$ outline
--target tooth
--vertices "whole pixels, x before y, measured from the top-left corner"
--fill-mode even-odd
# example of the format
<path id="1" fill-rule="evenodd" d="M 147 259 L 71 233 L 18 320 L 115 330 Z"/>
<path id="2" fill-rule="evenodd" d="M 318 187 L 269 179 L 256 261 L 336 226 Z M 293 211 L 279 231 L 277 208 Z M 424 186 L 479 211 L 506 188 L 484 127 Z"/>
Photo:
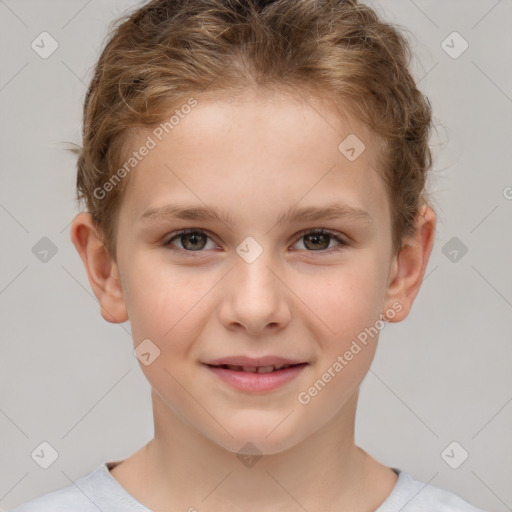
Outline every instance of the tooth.
<path id="1" fill-rule="evenodd" d="M 253 367 L 245 366 L 243 367 L 243 371 L 253 373 L 257 372 L 257 367 Z"/>
<path id="2" fill-rule="evenodd" d="M 219 367 L 235 371 L 242 371 L 250 373 L 268 373 L 292 366 L 291 364 L 275 365 L 262 366 L 258 367 L 248 366 L 243 366 L 223 364 Z"/>
<path id="3" fill-rule="evenodd" d="M 273 365 L 270 366 L 262 366 L 257 368 L 258 373 L 269 373 L 275 370 Z"/>

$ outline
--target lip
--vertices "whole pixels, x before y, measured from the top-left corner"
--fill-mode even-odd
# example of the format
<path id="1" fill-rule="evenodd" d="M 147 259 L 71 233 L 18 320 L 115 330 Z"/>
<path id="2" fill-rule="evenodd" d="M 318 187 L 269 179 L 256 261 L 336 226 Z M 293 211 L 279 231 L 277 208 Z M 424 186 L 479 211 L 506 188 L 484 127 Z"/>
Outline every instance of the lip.
<path id="1" fill-rule="evenodd" d="M 278 364 L 295 364 L 297 365 L 266 373 L 262 373 L 239 371 L 221 367 L 211 366 L 205 363 L 204 365 L 210 372 L 222 381 L 232 387 L 240 391 L 255 394 L 267 393 L 277 389 L 292 381 L 300 375 L 308 363 L 275 363 Z M 249 364 L 245 364 L 240 366 L 252 366 Z M 222 364 L 232 364 L 230 363 L 219 363 Z"/>
<path id="2" fill-rule="evenodd" d="M 246 366 L 256 367 L 261 366 L 273 366 L 290 364 L 291 365 L 306 363 L 306 361 L 280 357 L 280 356 L 269 355 L 265 356 L 252 358 L 245 356 L 230 356 L 208 361 L 203 362 L 203 364 L 217 366 L 221 365 Z"/>

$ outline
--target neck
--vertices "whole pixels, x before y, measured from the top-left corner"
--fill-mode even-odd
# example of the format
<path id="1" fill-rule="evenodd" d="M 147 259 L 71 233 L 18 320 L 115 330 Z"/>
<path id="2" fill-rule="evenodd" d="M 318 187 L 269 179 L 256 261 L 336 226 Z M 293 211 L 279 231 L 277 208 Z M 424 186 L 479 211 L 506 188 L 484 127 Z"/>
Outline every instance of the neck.
<path id="1" fill-rule="evenodd" d="M 389 494 L 396 481 L 396 475 L 388 468 L 380 464 L 354 444 L 354 423 L 357 395 L 347 403 L 342 412 L 319 430 L 292 448 L 276 454 L 264 455 L 257 459 L 240 458 L 202 435 L 175 416 L 158 394 L 152 393 L 156 436 L 148 444 L 111 472 L 136 499 L 156 512 L 166 510 L 200 510 L 205 507 L 213 512 L 238 509 L 250 512 L 263 510 L 277 512 L 304 509 L 310 511 L 348 511 L 376 509 Z"/>

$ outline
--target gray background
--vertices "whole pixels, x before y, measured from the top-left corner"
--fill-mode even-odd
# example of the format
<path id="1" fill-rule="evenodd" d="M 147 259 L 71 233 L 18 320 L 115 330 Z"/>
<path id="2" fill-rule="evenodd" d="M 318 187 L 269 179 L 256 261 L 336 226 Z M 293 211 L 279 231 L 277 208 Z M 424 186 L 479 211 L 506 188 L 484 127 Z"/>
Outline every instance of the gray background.
<path id="1" fill-rule="evenodd" d="M 374 363 L 362 385 L 356 425 L 356 443 L 385 464 L 408 471 L 417 479 L 448 489 L 487 511 L 512 511 L 512 414 L 511 337 L 512 185 L 511 160 L 512 67 L 511 0 L 447 1 L 391 0 L 370 3 L 384 18 L 410 29 L 415 57 L 412 67 L 420 87 L 432 101 L 437 129 L 432 138 L 435 161 L 430 185 L 439 219 L 435 244 L 422 288 L 407 320 L 384 328 Z M 0 68 L 1 156 L 0 222 L 2 237 L 2 263 L 0 267 L 1 358 L 0 363 L 0 507 L 6 509 L 48 491 L 69 485 L 104 461 L 125 458 L 147 442 L 153 434 L 149 387 L 133 354 L 129 324 L 115 325 L 103 321 L 79 257 L 69 238 L 69 224 L 78 211 L 74 200 L 75 159 L 63 141 L 80 142 L 81 108 L 92 69 L 104 41 L 108 24 L 137 3 L 130 1 L 28 1 L 0 0 Z M 45 60 L 30 47 L 42 31 L 48 31 L 60 46 Z M 59 454 L 57 460 L 45 471 L 30 456 L 46 440 Z M 455 59 L 445 51 L 447 43 L 457 53 L 463 41 L 448 35 L 456 30 L 470 46 Z M 45 237 L 51 240 L 57 252 L 44 257 Z M 452 441 L 459 443 L 447 459 L 441 455 Z M 464 449 L 470 455 L 456 470 L 447 465 L 461 460 Z"/>

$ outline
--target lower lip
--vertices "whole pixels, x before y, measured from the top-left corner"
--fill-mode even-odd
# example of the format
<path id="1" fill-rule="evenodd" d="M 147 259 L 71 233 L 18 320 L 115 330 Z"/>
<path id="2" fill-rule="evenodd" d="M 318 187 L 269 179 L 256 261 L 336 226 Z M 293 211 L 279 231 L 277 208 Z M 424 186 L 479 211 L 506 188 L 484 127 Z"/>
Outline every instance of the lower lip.
<path id="1" fill-rule="evenodd" d="M 209 370 L 222 380 L 238 390 L 249 392 L 268 392 L 274 390 L 291 381 L 299 375 L 307 364 L 292 366 L 288 368 L 275 371 L 268 373 L 259 373 L 253 372 L 237 371 L 219 367 L 215 367 L 206 365 Z"/>

